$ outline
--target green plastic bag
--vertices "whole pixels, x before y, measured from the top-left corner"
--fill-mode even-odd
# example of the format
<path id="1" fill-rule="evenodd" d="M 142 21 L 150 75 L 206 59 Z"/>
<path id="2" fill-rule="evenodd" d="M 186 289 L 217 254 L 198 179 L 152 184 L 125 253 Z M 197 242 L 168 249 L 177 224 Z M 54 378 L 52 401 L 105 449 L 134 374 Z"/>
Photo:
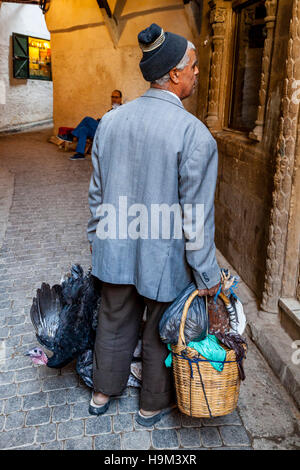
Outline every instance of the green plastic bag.
<path id="1" fill-rule="evenodd" d="M 226 352 L 223 348 L 219 343 L 218 339 L 213 335 L 208 334 L 204 340 L 197 342 L 193 341 L 188 344 L 188 346 L 196 350 L 200 354 L 204 357 L 209 360 L 210 364 L 218 371 L 222 371 L 224 366 L 223 362 L 226 358 Z M 166 367 L 171 367 L 172 363 L 172 352 L 167 357 L 165 361 Z M 171 352 L 171 346 L 169 343 L 168 348 Z M 222 361 L 220 362 L 213 362 L 215 361 Z"/>

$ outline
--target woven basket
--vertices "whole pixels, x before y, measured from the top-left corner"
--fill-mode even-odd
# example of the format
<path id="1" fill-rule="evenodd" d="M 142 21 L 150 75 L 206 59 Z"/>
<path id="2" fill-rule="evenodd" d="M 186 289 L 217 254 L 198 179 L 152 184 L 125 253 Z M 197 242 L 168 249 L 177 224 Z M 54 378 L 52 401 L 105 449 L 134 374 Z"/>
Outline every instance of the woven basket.
<path id="1" fill-rule="evenodd" d="M 212 417 L 225 415 L 230 413 L 236 408 L 239 394 L 240 382 L 235 352 L 223 346 L 227 353 L 222 372 L 215 370 L 209 362 L 195 350 L 186 346 L 184 335 L 184 328 L 188 310 L 193 300 L 198 294 L 198 290 L 195 290 L 187 300 L 184 307 L 180 326 L 178 344 L 172 346 L 173 368 L 176 390 L 178 408 L 183 413 L 195 417 Z"/>

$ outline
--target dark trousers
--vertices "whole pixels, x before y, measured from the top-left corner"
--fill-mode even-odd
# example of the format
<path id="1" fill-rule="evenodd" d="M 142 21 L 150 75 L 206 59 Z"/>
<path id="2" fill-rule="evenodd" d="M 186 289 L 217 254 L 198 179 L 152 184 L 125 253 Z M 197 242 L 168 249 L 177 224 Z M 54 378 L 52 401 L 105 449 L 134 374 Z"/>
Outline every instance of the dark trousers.
<path id="1" fill-rule="evenodd" d="M 147 318 L 142 335 L 142 386 L 140 396 L 140 408 L 149 411 L 156 411 L 175 403 L 175 397 L 172 372 L 171 368 L 167 368 L 164 363 L 168 353 L 166 345 L 161 342 L 158 329 L 159 321 L 165 309 L 169 306 L 169 302 L 158 302 L 139 295 L 134 285 L 117 285 L 103 282 L 101 302 L 98 317 L 98 325 L 94 352 L 93 371 L 93 381 L 95 391 L 111 396 L 121 395 L 127 384 L 134 350 L 138 340 L 144 310 L 147 305 Z"/>
<path id="2" fill-rule="evenodd" d="M 78 138 L 78 142 L 76 148 L 76 152 L 83 154 L 85 153 L 85 151 L 86 139 L 89 137 L 93 139 L 95 135 L 97 127 L 99 123 L 98 121 L 90 117 L 85 117 L 79 124 L 71 133 L 73 135 Z"/>

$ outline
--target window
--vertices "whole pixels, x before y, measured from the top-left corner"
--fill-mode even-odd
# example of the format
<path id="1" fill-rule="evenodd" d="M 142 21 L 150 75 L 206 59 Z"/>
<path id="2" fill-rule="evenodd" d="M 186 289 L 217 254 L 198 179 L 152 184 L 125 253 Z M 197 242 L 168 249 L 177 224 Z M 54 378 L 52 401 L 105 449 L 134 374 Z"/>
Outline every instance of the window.
<path id="1" fill-rule="evenodd" d="M 32 37 L 19 34 L 13 33 L 13 74 L 14 78 L 27 79 L 52 80 L 51 69 L 51 50 L 50 41 L 45 39 Z"/>
<path id="2" fill-rule="evenodd" d="M 258 110 L 259 100 L 259 94 L 261 83 L 262 61 L 264 48 L 264 44 L 267 33 L 265 20 L 266 14 L 265 1 L 261 0 L 249 0 L 245 2 L 236 2 L 236 6 L 234 9 L 236 16 L 235 46 L 233 66 L 234 66 L 229 115 L 229 127 L 236 130 L 249 132 L 254 128 Z"/>

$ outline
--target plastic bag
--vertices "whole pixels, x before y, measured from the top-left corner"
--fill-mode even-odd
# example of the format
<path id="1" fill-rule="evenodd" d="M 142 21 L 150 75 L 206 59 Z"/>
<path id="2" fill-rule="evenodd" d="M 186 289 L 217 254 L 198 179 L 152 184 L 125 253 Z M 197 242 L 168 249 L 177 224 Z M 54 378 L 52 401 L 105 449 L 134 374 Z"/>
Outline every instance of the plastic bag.
<path id="1" fill-rule="evenodd" d="M 192 281 L 178 296 L 173 302 L 165 311 L 159 323 L 159 331 L 161 339 L 164 343 L 178 344 L 179 329 L 185 302 L 191 294 L 196 288 L 195 284 Z M 186 344 L 192 341 L 201 341 L 207 336 L 208 330 L 208 320 L 206 311 L 205 298 L 197 296 L 190 305 L 185 324 L 184 333 Z"/>
<path id="2" fill-rule="evenodd" d="M 226 359 L 226 352 L 222 346 L 219 343 L 218 339 L 213 335 L 208 334 L 204 340 L 200 341 L 194 341 L 190 342 L 187 346 L 196 350 L 202 356 L 209 360 L 211 364 L 216 370 L 221 372 L 224 367 L 224 362 Z M 165 361 L 166 367 L 171 367 L 172 363 L 172 351 L 167 357 Z M 170 345 L 168 345 L 168 349 L 171 351 Z"/>

